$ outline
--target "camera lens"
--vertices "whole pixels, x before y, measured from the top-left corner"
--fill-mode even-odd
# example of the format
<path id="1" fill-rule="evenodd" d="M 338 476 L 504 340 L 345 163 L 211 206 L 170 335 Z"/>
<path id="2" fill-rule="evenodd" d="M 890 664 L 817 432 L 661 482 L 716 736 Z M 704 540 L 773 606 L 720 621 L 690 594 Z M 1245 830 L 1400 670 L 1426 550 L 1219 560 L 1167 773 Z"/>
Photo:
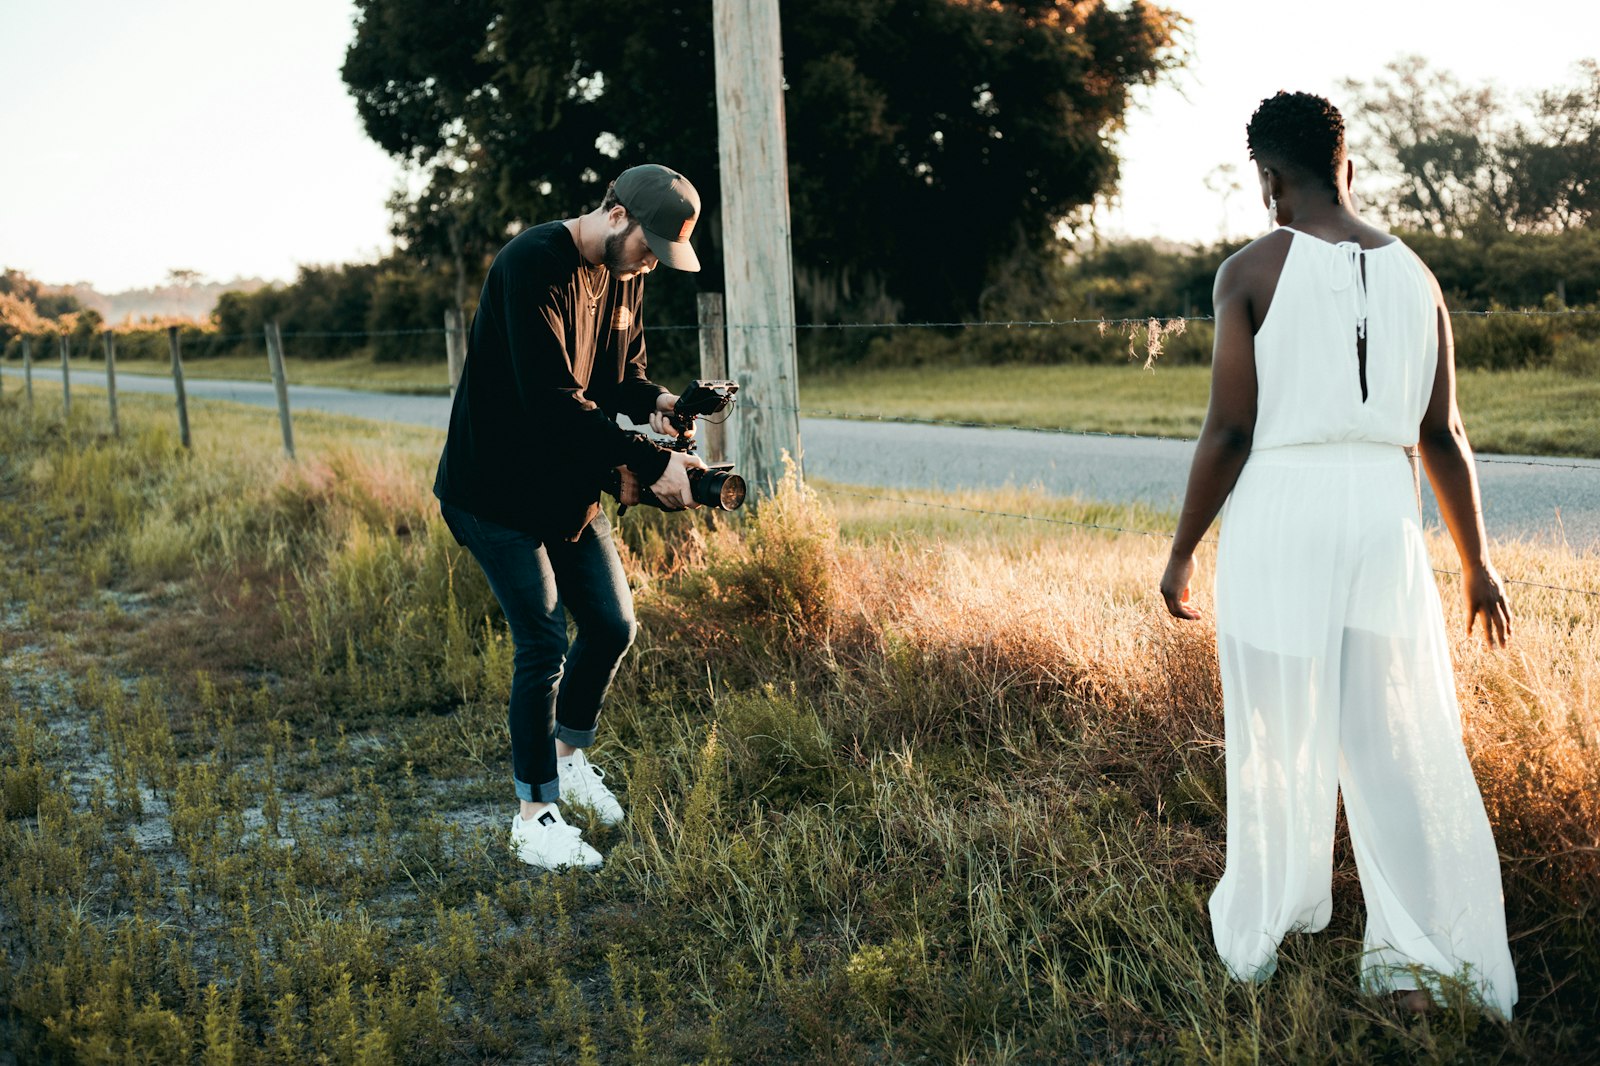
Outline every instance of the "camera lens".
<path id="1" fill-rule="evenodd" d="M 692 493 L 695 501 L 703 506 L 729 511 L 739 508 L 744 501 L 746 494 L 746 482 L 741 476 L 725 469 L 710 469 L 692 479 Z"/>
<path id="2" fill-rule="evenodd" d="M 719 490 L 719 506 L 724 510 L 733 510 L 739 508 L 745 500 L 746 492 L 746 484 L 741 475 L 729 473 L 723 476 L 722 484 Z"/>

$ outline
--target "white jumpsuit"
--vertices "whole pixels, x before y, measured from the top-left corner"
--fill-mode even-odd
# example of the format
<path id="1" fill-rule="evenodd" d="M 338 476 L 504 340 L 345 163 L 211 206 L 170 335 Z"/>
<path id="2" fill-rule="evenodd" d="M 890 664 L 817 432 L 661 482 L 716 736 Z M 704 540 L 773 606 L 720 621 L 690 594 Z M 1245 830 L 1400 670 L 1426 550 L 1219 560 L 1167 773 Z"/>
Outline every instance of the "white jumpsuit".
<path id="1" fill-rule="evenodd" d="M 1419 259 L 1399 241 L 1368 251 L 1296 231 L 1266 318 L 1255 338 L 1258 410 L 1251 454 L 1224 508 L 1216 578 L 1217 633 L 1226 720 L 1227 862 L 1209 906 L 1217 949 L 1236 978 L 1261 981 L 1274 972 L 1279 941 L 1289 930 L 1317 931 L 1329 922 L 1336 797 L 1342 793 L 1367 913 L 1362 983 L 1370 993 L 1436 986 L 1438 973 L 1465 980 L 1486 1004 L 1508 1018 L 1518 995 L 1506 935 L 1497 851 L 1464 746 L 1439 597 L 1427 555 L 1405 446 L 1414 444 L 1435 377 L 1438 329 L 1431 287 Z M 1358 357 L 1358 329 L 1367 339 L 1364 373 Z"/>

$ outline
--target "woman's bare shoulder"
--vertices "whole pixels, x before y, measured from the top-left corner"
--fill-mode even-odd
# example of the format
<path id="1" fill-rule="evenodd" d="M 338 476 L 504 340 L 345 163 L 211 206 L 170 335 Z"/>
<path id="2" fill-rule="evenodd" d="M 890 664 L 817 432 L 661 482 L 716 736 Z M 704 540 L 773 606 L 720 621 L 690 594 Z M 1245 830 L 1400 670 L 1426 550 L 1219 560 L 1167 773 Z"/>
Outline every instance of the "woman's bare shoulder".
<path id="1" fill-rule="evenodd" d="M 1216 278 L 1216 291 L 1244 289 L 1249 292 L 1265 284 L 1268 293 L 1274 288 L 1293 241 L 1293 232 L 1279 229 L 1257 238 L 1228 257 L 1219 268 Z"/>

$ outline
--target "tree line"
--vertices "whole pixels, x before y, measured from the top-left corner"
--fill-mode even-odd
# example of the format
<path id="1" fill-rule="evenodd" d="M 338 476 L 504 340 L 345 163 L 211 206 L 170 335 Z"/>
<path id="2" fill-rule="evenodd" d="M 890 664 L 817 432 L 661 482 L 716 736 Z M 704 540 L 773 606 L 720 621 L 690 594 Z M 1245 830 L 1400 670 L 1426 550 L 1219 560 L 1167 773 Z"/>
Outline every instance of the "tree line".
<path id="1" fill-rule="evenodd" d="M 380 360 L 442 360 L 442 314 L 454 303 L 454 278 L 399 254 L 379 263 L 302 268 L 295 283 L 248 292 L 225 292 L 207 322 L 177 319 L 114 324 L 121 358 L 167 359 L 166 326 L 179 325 L 186 359 L 261 350 L 264 324 L 277 319 L 287 335 L 290 354 L 304 358 L 337 358 L 363 351 Z M 972 315 L 987 321 L 1170 319 L 1210 316 L 1212 282 L 1218 265 L 1245 240 L 1186 246 L 1150 240 L 1123 240 L 1046 258 L 1015 257 L 995 270 Z M 1600 308 L 1600 229 L 1586 228 L 1533 234 L 1488 231 L 1455 238 L 1417 230 L 1397 231 L 1433 268 L 1454 309 Z M 844 340 L 804 330 L 802 354 L 812 368 L 844 362 L 1104 362 L 1143 356 L 1142 341 L 1123 330 L 1062 326 L 1027 329 L 842 331 Z M 1576 357 L 1575 346 L 1594 347 L 1600 334 L 1600 314 L 1562 319 L 1457 321 L 1458 359 L 1462 366 L 1494 368 L 1558 365 L 1600 373 L 1600 356 Z M 63 334 L 75 356 L 100 358 L 103 319 L 71 294 L 55 293 L 19 271 L 0 274 L 0 347 L 9 361 L 21 360 L 22 338 L 31 337 L 36 360 L 55 360 Z M 694 373 L 694 336 L 687 331 L 655 335 L 652 352 L 669 373 Z M 1162 358 L 1169 362 L 1206 362 L 1210 351 L 1210 331 L 1201 323 L 1163 341 Z"/>
<path id="2" fill-rule="evenodd" d="M 1145 360 L 1153 349 L 1163 364 L 1209 363 L 1212 344 L 1212 284 L 1221 262 L 1249 241 L 1243 239 L 1185 246 L 1150 240 L 1125 240 L 1090 246 L 1043 264 L 1016 263 L 998 275 L 980 302 L 979 319 L 992 322 L 1044 322 L 1034 327 L 888 331 L 867 339 L 860 358 L 884 364 L 960 363 L 987 365 L 1014 363 L 1100 363 Z M 1452 318 L 1458 366 L 1485 369 L 1555 368 L 1578 375 L 1600 377 L 1600 229 L 1525 234 L 1492 231 L 1454 238 L 1417 230 L 1395 230 L 1432 268 L 1452 309 L 1460 311 L 1572 311 L 1571 315 L 1459 315 Z M 1151 349 L 1147 319 L 1158 319 L 1156 345 Z M 1090 324 L 1049 325 L 1085 320 Z"/>
<path id="3" fill-rule="evenodd" d="M 71 293 L 55 292 L 19 271 L 7 270 L 0 280 L 0 348 L 8 359 L 21 359 L 23 337 L 31 340 L 35 359 L 57 359 L 59 338 L 65 335 L 72 355 L 102 358 L 101 333 L 108 328 L 116 334 L 119 356 L 131 359 L 168 359 L 167 327 L 179 326 L 185 359 L 262 351 L 266 323 L 276 321 L 285 335 L 288 353 L 299 358 L 339 358 L 362 352 L 380 361 L 443 359 L 444 343 L 434 332 L 443 329 L 445 310 L 454 306 L 453 284 L 448 276 L 404 254 L 395 254 L 375 263 L 301 266 L 294 282 L 246 291 L 224 291 L 205 321 L 166 315 L 108 325 L 100 314 Z"/>

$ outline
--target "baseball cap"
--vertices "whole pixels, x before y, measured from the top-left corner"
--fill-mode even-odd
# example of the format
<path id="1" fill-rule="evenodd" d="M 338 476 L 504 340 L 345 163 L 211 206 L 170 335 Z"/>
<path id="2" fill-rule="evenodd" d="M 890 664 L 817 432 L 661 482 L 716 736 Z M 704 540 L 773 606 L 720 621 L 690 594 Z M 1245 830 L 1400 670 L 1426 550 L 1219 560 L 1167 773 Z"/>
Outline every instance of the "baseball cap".
<path id="1" fill-rule="evenodd" d="M 662 165 L 646 164 L 626 169 L 615 181 L 616 198 L 640 224 L 650 248 L 660 262 L 671 268 L 691 272 L 700 271 L 700 263 L 688 240 L 700 212 L 700 198 L 692 184 L 682 175 Z"/>

